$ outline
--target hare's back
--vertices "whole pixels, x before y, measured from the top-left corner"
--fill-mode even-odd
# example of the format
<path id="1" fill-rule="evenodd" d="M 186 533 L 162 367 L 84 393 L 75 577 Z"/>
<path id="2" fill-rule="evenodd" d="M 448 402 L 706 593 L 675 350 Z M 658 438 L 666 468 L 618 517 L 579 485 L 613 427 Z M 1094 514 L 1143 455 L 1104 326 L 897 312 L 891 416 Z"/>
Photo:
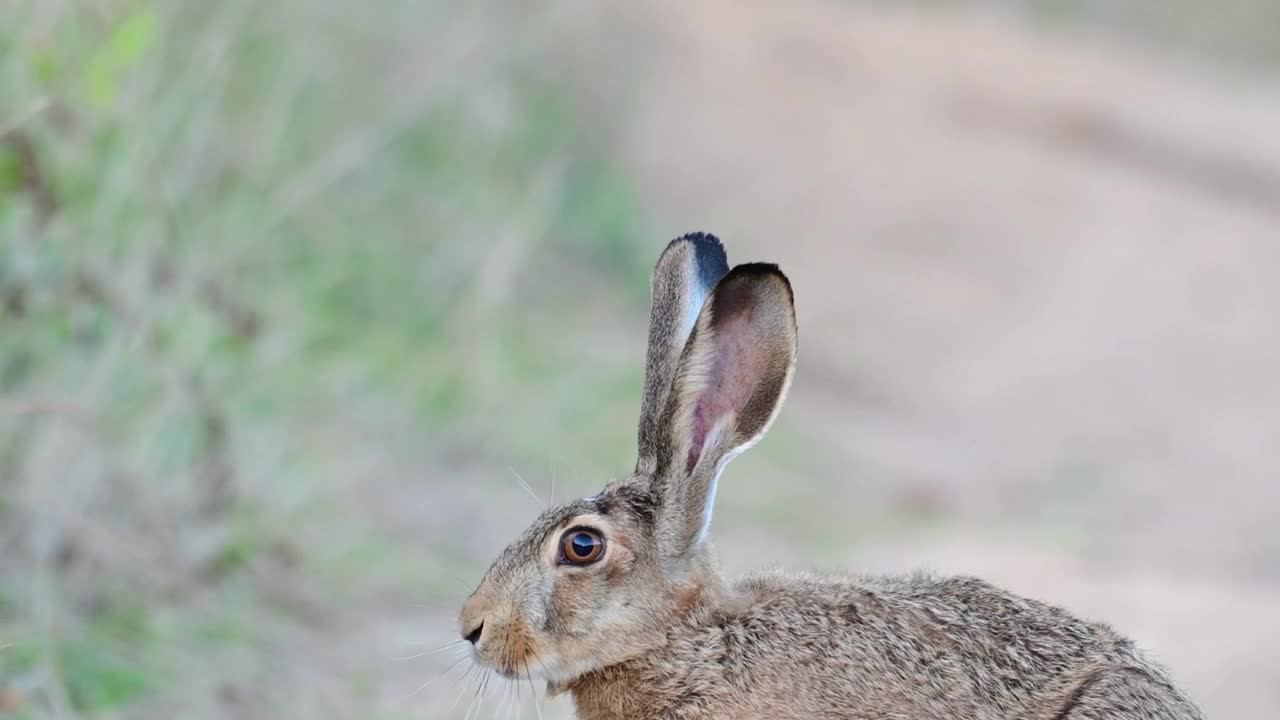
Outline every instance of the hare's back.
<path id="1" fill-rule="evenodd" d="M 1037 709 L 1069 693 L 1098 668 L 1129 667 L 1154 672 L 1129 642 L 1104 625 L 1076 618 L 1062 609 L 1002 591 L 981 580 L 965 577 L 938 577 L 922 574 L 899 577 L 845 578 L 773 573 L 749 577 L 736 584 L 737 596 L 714 621 L 725 644 L 723 660 L 759 685 L 776 685 L 775 691 L 819 700 L 827 709 L 844 705 L 900 707 L 911 716 L 962 716 L 975 718 L 1034 717 Z"/>

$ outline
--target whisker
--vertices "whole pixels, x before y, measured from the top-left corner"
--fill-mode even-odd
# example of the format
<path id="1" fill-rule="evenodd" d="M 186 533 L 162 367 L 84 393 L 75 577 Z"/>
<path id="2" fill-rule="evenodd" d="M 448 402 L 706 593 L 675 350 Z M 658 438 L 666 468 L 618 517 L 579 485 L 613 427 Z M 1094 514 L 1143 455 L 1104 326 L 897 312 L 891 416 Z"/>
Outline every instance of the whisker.
<path id="1" fill-rule="evenodd" d="M 493 674 L 491 670 L 485 674 L 476 693 L 476 700 L 477 704 L 475 708 L 476 714 L 477 716 L 480 710 L 483 706 L 484 700 L 489 682 Z"/>
<path id="2" fill-rule="evenodd" d="M 465 655 L 460 657 L 452 664 L 438 675 L 426 681 L 402 700 L 402 702 L 406 702 L 419 694 L 428 687 L 444 678 L 457 667 L 470 658 Z"/>
<path id="3" fill-rule="evenodd" d="M 464 654 L 456 658 L 454 663 L 447 667 L 436 679 L 441 679 L 448 675 L 450 672 L 469 659 L 469 655 Z"/>
<path id="4" fill-rule="evenodd" d="M 520 686 L 517 680 L 515 687 L 516 702 L 514 708 L 515 718 L 518 720 L 520 716 L 521 706 L 521 699 Z"/>
<path id="5" fill-rule="evenodd" d="M 486 671 L 476 690 L 472 700 L 468 707 L 467 711 L 464 715 L 464 720 L 468 720 L 473 716 L 473 711 L 477 714 L 483 708 L 484 696 L 489 680 L 492 675 L 492 671 Z"/>
<path id="6" fill-rule="evenodd" d="M 519 688 L 518 683 L 509 683 L 508 686 L 510 699 L 510 703 L 504 716 L 506 718 L 511 718 L 518 712 L 519 696 L 518 692 Z"/>
<path id="7" fill-rule="evenodd" d="M 457 640 L 448 643 L 443 646 L 406 656 L 393 658 L 399 661 L 405 661 L 417 659 L 440 653 L 446 650 L 466 644 L 466 640 Z"/>
<path id="8" fill-rule="evenodd" d="M 551 488 L 548 500 L 548 507 L 554 505 L 555 501 L 557 475 L 554 466 L 549 459 L 546 465 L 546 471 L 551 477 Z"/>
<path id="9" fill-rule="evenodd" d="M 514 687 L 513 687 L 510 694 L 511 702 L 504 716 L 504 720 L 514 720 L 517 710 L 518 701 L 517 694 Z"/>
<path id="10" fill-rule="evenodd" d="M 444 574 L 461 588 L 464 593 L 470 594 L 474 587 L 474 585 L 459 577 L 452 572 L 444 572 Z"/>
<path id="11" fill-rule="evenodd" d="M 457 706 L 461 699 L 469 690 L 474 679 L 471 674 L 480 667 L 474 664 L 468 670 L 466 674 L 460 680 L 460 684 L 462 684 L 462 688 L 453 702 L 450 706 L 448 713 L 451 713 Z"/>
<path id="12" fill-rule="evenodd" d="M 475 709 L 478 696 L 473 696 L 463 714 L 463 720 L 470 720 L 472 717 Z"/>
<path id="13" fill-rule="evenodd" d="M 493 717 L 496 719 L 500 716 L 505 708 L 507 708 L 510 702 L 511 690 L 509 682 L 504 689 L 501 701 L 495 709 Z"/>
<path id="14" fill-rule="evenodd" d="M 519 703 L 520 699 L 519 694 L 519 684 L 513 684 L 510 689 L 511 691 L 511 703 L 505 716 L 506 718 L 510 719 L 516 717 L 519 711 Z"/>
<path id="15" fill-rule="evenodd" d="M 432 645 L 439 640 L 434 638 L 433 639 L 419 640 L 407 638 L 399 638 L 396 640 L 401 646 L 412 647 L 420 647 L 430 645 Z M 415 605 L 418 607 L 431 609 L 431 607 L 426 605 Z"/>
<path id="16" fill-rule="evenodd" d="M 416 602 L 412 603 L 413 607 L 437 612 L 446 601 L 450 604 L 461 604 L 462 600 L 470 594 L 474 588 L 474 584 L 460 577 L 453 572 L 438 567 L 434 569 L 442 577 L 446 578 L 457 585 L 463 594 L 458 596 L 445 599 L 432 603 Z"/>
<path id="17" fill-rule="evenodd" d="M 527 661 L 525 664 L 525 676 L 531 690 L 532 699 L 538 720 L 542 720 L 542 716 L 539 699 L 530 674 Z"/>
<path id="18" fill-rule="evenodd" d="M 515 476 L 520 486 L 533 500 L 539 507 L 543 506 L 542 500 L 538 498 L 536 494 L 526 481 L 516 472 L 514 468 L 508 467 L 509 471 Z"/>
<path id="19" fill-rule="evenodd" d="M 539 665 L 542 670 L 544 678 L 546 678 L 548 683 L 549 681 L 550 674 L 541 659 L 540 655 L 534 654 L 532 657 Z"/>

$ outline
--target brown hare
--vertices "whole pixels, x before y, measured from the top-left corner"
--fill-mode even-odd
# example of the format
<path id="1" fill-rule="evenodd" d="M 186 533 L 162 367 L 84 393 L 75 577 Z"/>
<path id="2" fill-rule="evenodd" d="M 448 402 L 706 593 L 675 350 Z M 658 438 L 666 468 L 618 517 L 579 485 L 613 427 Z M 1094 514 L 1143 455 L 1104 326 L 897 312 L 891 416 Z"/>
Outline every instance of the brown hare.
<path id="1" fill-rule="evenodd" d="M 708 534 L 719 477 L 728 461 L 760 439 L 779 410 L 791 380 L 797 352 L 797 331 L 790 283 L 774 264 L 743 264 L 730 270 L 720 241 L 707 234 L 691 234 L 670 243 L 656 264 L 635 471 L 599 493 L 546 511 L 499 556 L 461 610 L 460 629 L 477 663 L 508 677 L 542 677 L 551 693 L 570 692 L 582 720 L 737 719 L 1187 720 L 1202 717 L 1193 703 L 1128 640 L 1106 627 L 967 577 L 830 577 L 772 571 L 729 583 L 719 572 Z"/>

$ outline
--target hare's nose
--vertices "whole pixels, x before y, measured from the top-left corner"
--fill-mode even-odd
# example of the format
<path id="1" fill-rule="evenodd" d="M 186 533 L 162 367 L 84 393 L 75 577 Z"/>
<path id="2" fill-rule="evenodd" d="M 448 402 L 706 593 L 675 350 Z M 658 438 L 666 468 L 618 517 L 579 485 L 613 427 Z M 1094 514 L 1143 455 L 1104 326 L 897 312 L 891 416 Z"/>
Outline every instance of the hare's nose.
<path id="1" fill-rule="evenodd" d="M 477 645 L 481 638 L 484 626 L 484 622 L 482 620 L 474 629 L 464 635 L 464 638 L 473 645 Z"/>

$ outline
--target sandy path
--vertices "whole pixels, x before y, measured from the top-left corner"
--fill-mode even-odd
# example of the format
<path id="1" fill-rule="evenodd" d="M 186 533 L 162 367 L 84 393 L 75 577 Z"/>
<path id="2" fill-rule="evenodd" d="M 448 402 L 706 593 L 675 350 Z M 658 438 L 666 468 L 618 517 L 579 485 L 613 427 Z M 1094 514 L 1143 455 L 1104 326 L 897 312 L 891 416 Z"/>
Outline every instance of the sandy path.
<path id="1" fill-rule="evenodd" d="M 780 261 L 797 286 L 802 336 L 801 370 L 784 423 L 811 436 L 833 467 L 850 469 L 832 488 L 850 501 L 853 522 L 924 505 L 932 517 L 929 532 L 848 551 L 848 564 L 883 569 L 925 565 L 986 576 L 1121 625 L 1171 665 L 1214 717 L 1265 718 L 1280 712 L 1280 490 L 1280 281 L 1280 93 L 1237 80 L 1179 71 L 1090 42 L 1067 43 L 990 19 L 875 11 L 819 1 L 774 5 L 726 2 L 663 4 L 644 20 L 657 39 L 651 67 L 632 101 L 622 138 L 650 208 L 672 233 L 697 228 L 722 233 L 737 258 Z M 742 554 L 724 543 L 730 566 Z"/>

